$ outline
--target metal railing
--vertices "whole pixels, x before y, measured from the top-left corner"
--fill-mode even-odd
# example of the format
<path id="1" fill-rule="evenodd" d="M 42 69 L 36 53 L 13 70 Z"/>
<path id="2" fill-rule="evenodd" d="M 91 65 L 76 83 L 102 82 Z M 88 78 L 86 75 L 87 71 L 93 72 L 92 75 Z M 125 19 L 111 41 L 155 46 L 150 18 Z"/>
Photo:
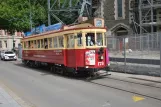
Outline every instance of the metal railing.
<path id="1" fill-rule="evenodd" d="M 107 39 L 107 47 L 109 51 L 110 60 L 111 64 L 111 68 L 113 71 L 129 73 L 142 74 L 148 75 L 159 76 L 161 75 L 160 60 L 160 45 L 161 33 L 154 33 L 152 34 L 132 35 L 128 35 L 119 37 L 113 36 L 108 36 Z"/>

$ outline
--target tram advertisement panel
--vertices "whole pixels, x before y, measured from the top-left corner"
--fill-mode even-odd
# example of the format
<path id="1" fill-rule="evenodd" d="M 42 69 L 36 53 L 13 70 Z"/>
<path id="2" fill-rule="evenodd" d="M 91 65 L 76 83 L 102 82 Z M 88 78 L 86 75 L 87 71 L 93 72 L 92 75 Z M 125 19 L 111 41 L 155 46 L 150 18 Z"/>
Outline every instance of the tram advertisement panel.
<path id="1" fill-rule="evenodd" d="M 85 53 L 85 65 L 95 65 L 95 50 L 86 50 Z"/>

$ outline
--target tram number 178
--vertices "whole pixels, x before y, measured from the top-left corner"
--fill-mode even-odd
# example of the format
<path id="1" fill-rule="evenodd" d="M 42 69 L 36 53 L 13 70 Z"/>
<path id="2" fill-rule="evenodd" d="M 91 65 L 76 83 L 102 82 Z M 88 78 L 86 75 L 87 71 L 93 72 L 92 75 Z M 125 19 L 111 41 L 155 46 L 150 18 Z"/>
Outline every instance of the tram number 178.
<path id="1" fill-rule="evenodd" d="M 98 66 L 103 66 L 104 64 L 104 62 L 98 62 Z"/>

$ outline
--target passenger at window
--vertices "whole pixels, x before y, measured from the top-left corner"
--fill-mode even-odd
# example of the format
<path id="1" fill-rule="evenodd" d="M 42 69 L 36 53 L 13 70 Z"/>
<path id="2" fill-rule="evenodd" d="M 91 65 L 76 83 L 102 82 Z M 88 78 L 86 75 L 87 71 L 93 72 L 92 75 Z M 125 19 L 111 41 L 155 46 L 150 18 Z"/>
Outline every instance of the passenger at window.
<path id="1" fill-rule="evenodd" d="M 95 40 L 94 36 L 91 36 L 90 46 L 94 46 L 95 44 Z"/>
<path id="2" fill-rule="evenodd" d="M 94 33 L 87 33 L 86 38 L 86 46 L 94 46 L 95 44 L 95 38 Z"/>

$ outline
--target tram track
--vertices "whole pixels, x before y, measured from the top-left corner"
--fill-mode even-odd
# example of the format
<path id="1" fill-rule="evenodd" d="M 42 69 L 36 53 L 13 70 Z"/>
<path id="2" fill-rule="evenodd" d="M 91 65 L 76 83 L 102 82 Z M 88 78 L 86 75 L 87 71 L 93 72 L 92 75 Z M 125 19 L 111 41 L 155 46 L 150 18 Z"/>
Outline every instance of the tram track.
<path id="1" fill-rule="evenodd" d="M 123 81 L 124 82 L 137 84 L 145 86 L 154 87 L 160 89 L 161 89 L 161 83 L 160 86 L 153 85 L 152 83 L 154 83 L 159 84 L 159 83 L 151 81 L 147 82 L 148 83 L 141 83 L 141 81 L 144 81 L 145 82 L 145 80 L 139 80 L 138 82 L 134 82 L 137 80 L 130 81 L 123 79 L 125 80 L 116 78 L 110 77 L 103 77 L 105 78 L 114 80 Z M 133 79 L 133 78 L 132 77 L 132 79 Z M 140 83 L 139 84 L 139 82 L 140 82 Z M 149 84 L 149 82 L 150 82 L 150 83 Z"/>
<path id="2" fill-rule="evenodd" d="M 154 99 L 160 101 L 161 101 L 161 94 L 157 96 L 155 94 L 153 95 L 149 93 L 149 94 L 145 92 L 144 93 L 140 91 L 140 92 L 135 90 L 135 89 L 122 88 L 118 86 L 107 84 L 102 83 L 97 81 L 97 79 L 95 80 L 85 80 L 85 81 L 90 83 L 93 84 L 108 88 L 110 88 L 126 92 L 133 94 L 138 95 L 149 98 Z M 132 87 L 134 84 L 137 85 L 145 86 L 145 88 L 150 88 L 148 89 L 152 88 L 158 90 L 156 93 L 158 92 L 158 95 L 161 91 L 161 88 L 159 87 L 152 87 L 154 86 L 139 83 L 127 81 L 125 80 L 115 79 L 117 78 L 113 79 L 115 78 L 104 77 L 104 78 L 114 80 L 120 82 L 120 81 L 126 83 L 124 82 L 129 83 L 130 83 Z M 152 91 L 155 92 L 155 90 Z M 103 81 L 103 78 L 102 79 Z"/>
<path id="3" fill-rule="evenodd" d="M 161 87 L 156 86 L 147 84 L 140 83 L 132 81 L 123 80 L 118 78 L 112 78 L 109 76 L 104 77 L 99 79 L 95 79 L 87 80 L 85 76 L 85 78 L 83 77 L 74 77 L 70 75 L 66 76 L 61 75 L 56 73 L 57 74 L 48 71 L 48 69 L 46 68 L 38 69 L 40 68 L 36 69 L 40 72 L 43 72 L 42 76 L 43 75 L 45 75 L 50 74 L 56 76 L 60 76 L 64 78 L 80 80 L 86 82 L 100 86 L 108 88 L 112 88 L 113 89 L 122 91 L 130 93 L 137 95 L 143 96 L 149 98 L 154 99 L 160 101 L 161 101 L 161 94 L 159 94 L 161 91 Z M 22 67 L 21 63 L 19 66 L 21 66 Z M 119 85 L 123 84 L 122 85 L 122 86 Z M 150 90 L 146 91 L 148 89 Z M 26 66 L 22 66 L 24 67 Z M 47 70 L 48 72 L 46 72 Z M 145 91 L 144 90 L 145 88 Z M 139 90 L 141 91 L 138 91 Z"/>
<path id="4" fill-rule="evenodd" d="M 151 96 L 144 94 L 132 91 L 126 90 L 119 88 L 107 85 L 97 83 L 90 81 L 87 82 L 94 84 L 105 87 L 114 89 L 126 92 L 139 95 L 150 98 L 161 101 L 161 98 L 159 98 Z"/>

